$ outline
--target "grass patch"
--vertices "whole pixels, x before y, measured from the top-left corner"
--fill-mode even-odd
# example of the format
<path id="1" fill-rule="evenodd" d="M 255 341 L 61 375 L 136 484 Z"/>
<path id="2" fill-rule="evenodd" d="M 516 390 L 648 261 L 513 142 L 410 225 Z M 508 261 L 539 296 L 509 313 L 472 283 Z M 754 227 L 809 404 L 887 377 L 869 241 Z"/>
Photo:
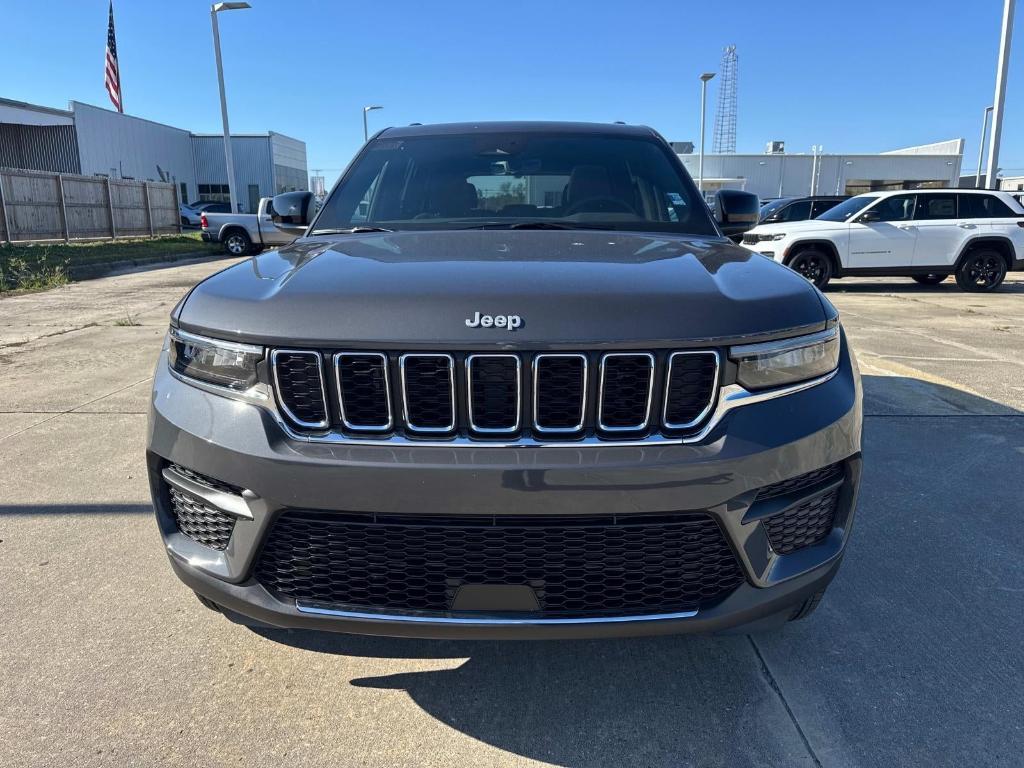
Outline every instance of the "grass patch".
<path id="1" fill-rule="evenodd" d="M 27 254 L 13 253 L 0 255 L 0 292 L 11 290 L 38 290 L 60 286 L 68 283 L 67 267 L 68 263 L 67 259 L 61 259 L 45 251 Z"/>
<path id="2" fill-rule="evenodd" d="M 212 254 L 218 251 L 217 245 L 202 242 L 198 232 L 173 236 L 64 244 L 0 245 L 0 292 L 18 290 L 36 290 L 54 287 L 68 283 L 75 267 L 141 259 L 156 261 L 163 257 L 189 253 Z"/>
<path id="3" fill-rule="evenodd" d="M 135 316 L 126 313 L 125 318 L 120 318 L 114 321 L 113 325 L 117 327 L 134 327 L 142 325 L 137 320 Z"/>

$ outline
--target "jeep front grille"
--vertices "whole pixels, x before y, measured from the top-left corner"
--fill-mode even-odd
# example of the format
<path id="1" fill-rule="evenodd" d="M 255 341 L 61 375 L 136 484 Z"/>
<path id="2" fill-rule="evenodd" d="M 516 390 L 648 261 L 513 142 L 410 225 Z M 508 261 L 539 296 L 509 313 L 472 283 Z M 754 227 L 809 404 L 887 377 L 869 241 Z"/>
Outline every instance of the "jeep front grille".
<path id="1" fill-rule="evenodd" d="M 467 438 L 481 441 L 528 437 L 543 441 L 572 440 L 588 437 L 611 440 L 641 439 L 652 435 L 683 436 L 700 430 L 716 404 L 720 377 L 719 355 L 715 350 L 610 352 L 478 353 L 278 350 L 271 354 L 278 404 L 293 430 L 316 433 L 329 430 L 356 438 L 377 439 L 391 435 L 425 439 Z"/>
<path id="2" fill-rule="evenodd" d="M 743 582 L 742 571 L 717 522 L 704 511 L 659 515 L 596 515 L 587 517 L 387 515 L 352 514 L 289 510 L 274 521 L 255 567 L 255 578 L 277 598 L 350 608 L 444 613 L 451 610 L 459 588 L 469 585 L 517 585 L 532 588 L 544 616 L 559 617 L 642 614 L 702 609 L 721 601 Z"/>

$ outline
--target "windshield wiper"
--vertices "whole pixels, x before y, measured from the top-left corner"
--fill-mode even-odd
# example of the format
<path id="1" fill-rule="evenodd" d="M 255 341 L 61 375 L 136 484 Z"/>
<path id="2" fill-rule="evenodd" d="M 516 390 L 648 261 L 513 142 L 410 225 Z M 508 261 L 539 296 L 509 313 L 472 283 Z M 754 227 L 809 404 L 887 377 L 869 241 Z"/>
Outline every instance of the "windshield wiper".
<path id="1" fill-rule="evenodd" d="M 582 223 L 566 223 L 547 221 L 526 221 L 524 222 L 490 222 L 468 227 L 465 229 L 500 229 L 523 230 L 561 230 L 594 229 L 608 230 L 613 228 L 606 225 L 602 225 Z"/>
<path id="2" fill-rule="evenodd" d="M 310 235 L 352 234 L 381 232 L 388 233 L 395 230 L 374 226 L 357 226 L 349 228 L 337 228 L 319 229 L 312 231 Z"/>

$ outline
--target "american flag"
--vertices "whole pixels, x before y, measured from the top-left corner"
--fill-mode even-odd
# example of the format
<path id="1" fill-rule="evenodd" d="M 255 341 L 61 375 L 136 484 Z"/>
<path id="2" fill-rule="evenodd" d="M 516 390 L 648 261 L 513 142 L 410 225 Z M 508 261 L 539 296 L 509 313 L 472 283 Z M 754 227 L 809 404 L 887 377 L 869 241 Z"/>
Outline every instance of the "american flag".
<path id="1" fill-rule="evenodd" d="M 105 86 L 111 101 L 118 111 L 123 113 L 119 68 L 117 55 L 112 0 L 109 7 L 109 17 L 105 64 Z"/>

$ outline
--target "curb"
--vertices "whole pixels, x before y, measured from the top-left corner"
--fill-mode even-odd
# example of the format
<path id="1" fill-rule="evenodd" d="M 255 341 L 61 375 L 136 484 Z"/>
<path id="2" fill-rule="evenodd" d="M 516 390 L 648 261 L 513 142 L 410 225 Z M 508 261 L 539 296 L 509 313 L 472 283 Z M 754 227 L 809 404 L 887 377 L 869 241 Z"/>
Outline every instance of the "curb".
<path id="1" fill-rule="evenodd" d="M 134 269 L 140 267 L 155 266 L 183 261 L 205 259 L 217 259 L 224 258 L 224 254 L 205 251 L 193 252 L 169 255 L 157 255 L 95 264 L 71 265 L 66 269 L 69 280 L 77 282 L 105 276 L 118 271 Z"/>

